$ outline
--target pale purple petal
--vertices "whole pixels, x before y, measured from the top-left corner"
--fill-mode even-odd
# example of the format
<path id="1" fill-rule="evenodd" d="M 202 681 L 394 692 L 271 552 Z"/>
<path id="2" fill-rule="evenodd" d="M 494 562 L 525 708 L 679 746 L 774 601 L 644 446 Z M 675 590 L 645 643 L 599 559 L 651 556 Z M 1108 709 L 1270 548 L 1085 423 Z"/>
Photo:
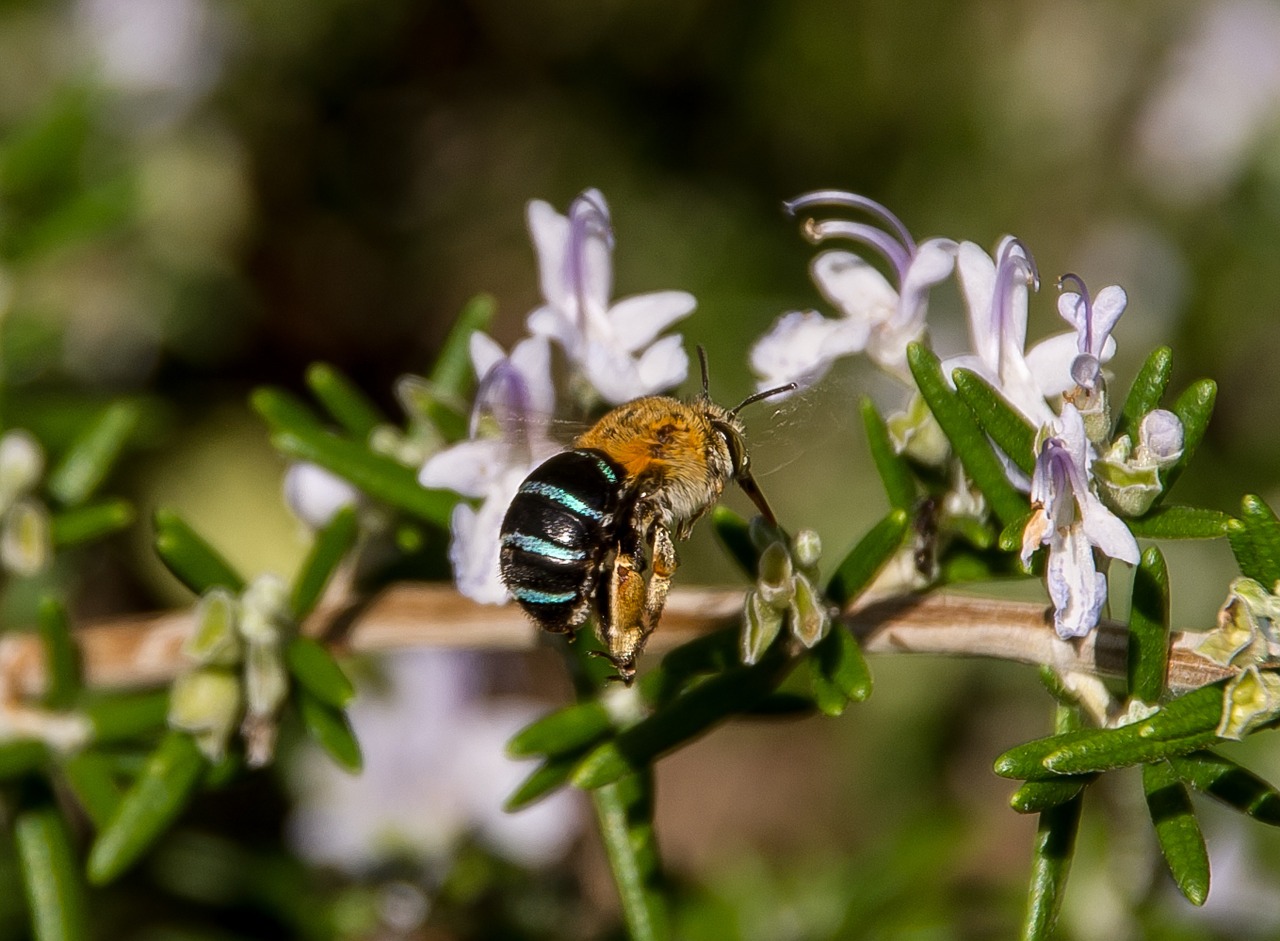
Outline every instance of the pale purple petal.
<path id="1" fill-rule="evenodd" d="M 560 308 L 544 305 L 533 310 L 526 319 L 526 325 L 533 335 L 544 336 L 561 344 L 564 349 L 572 355 L 582 341 L 578 331 L 573 323 Z"/>
<path id="2" fill-rule="evenodd" d="M 487 604 L 503 604 L 508 594 L 501 581 L 498 560 L 498 543 L 481 517 L 484 509 L 477 510 L 466 504 L 459 504 L 454 509 L 451 519 L 452 538 L 449 549 L 449 558 L 454 574 L 455 584 L 461 594 L 477 602 Z"/>
<path id="3" fill-rule="evenodd" d="M 965 241 L 958 246 L 956 261 L 956 273 L 965 301 L 968 313 L 971 342 L 975 353 L 987 364 L 994 374 L 999 367 L 1001 338 L 991 315 L 995 282 L 995 264 L 991 257 L 977 244 Z"/>
<path id="4" fill-rule="evenodd" d="M 419 483 L 424 487 L 435 489 L 447 489 L 469 497 L 478 497 L 486 495 L 500 476 L 513 446 L 497 437 L 463 441 L 433 455 L 425 462 L 418 476 Z"/>
<path id="5" fill-rule="evenodd" d="M 1139 563 L 1140 553 L 1136 540 L 1126 525 L 1093 494 L 1087 493 L 1080 498 L 1081 520 L 1084 533 L 1090 543 L 1112 558 L 1134 565 Z"/>
<path id="6" fill-rule="evenodd" d="M 868 340 L 869 328 L 867 323 L 847 318 L 833 320 L 813 311 L 791 311 L 779 318 L 770 331 L 756 342 L 750 353 L 751 368 L 758 377 L 757 386 L 761 391 L 794 381 L 802 389 L 812 385 L 822 378 L 837 358 L 861 351 Z"/>
<path id="7" fill-rule="evenodd" d="M 1025 358 L 1029 370 L 1045 396 L 1060 395 L 1075 385 L 1070 370 L 1078 354 L 1076 333 L 1066 332 L 1049 337 L 1039 342 L 1027 353 Z"/>
<path id="8" fill-rule="evenodd" d="M 930 288 L 949 277 L 955 266 L 958 244 L 951 239 L 928 239 L 921 244 L 908 266 L 902 281 L 899 321 L 903 323 L 924 323 L 926 301 Z"/>
<path id="9" fill-rule="evenodd" d="M 528 397 L 528 413 L 523 417 L 526 422 L 544 423 L 549 419 L 555 408 L 555 389 L 551 374 L 550 346 L 544 337 L 530 337 L 521 341 L 513 348 L 509 361 L 524 381 Z"/>
<path id="10" fill-rule="evenodd" d="M 811 275 L 816 285 L 827 300 L 840 310 L 845 316 L 866 324 L 870 327 L 893 320 L 898 313 L 899 296 L 883 275 L 857 255 L 840 250 L 820 253 L 811 264 Z"/>
<path id="11" fill-rule="evenodd" d="M 1063 639 L 1087 635 L 1097 624 L 1107 595 L 1105 576 L 1096 571 L 1091 547 L 1088 541 L 1073 527 L 1051 545 L 1046 572 L 1048 589 L 1055 608 L 1055 629 Z"/>
<path id="12" fill-rule="evenodd" d="M 689 358 L 683 347 L 683 337 L 676 335 L 664 337 L 653 344 L 640 356 L 637 366 L 640 381 L 645 390 L 642 394 L 650 394 L 671 390 L 684 381 L 688 374 Z"/>
<path id="13" fill-rule="evenodd" d="M 1151 457 L 1162 466 L 1177 460 L 1181 457 L 1185 442 L 1185 430 L 1181 421 L 1173 412 L 1162 409 L 1156 409 L 1144 415 L 1139 424 L 1138 436 L 1139 446 L 1145 448 Z"/>
<path id="14" fill-rule="evenodd" d="M 1127 294 L 1119 285 L 1110 285 L 1102 289 L 1094 299 L 1092 321 L 1094 341 L 1096 347 L 1096 338 L 1109 337 L 1117 322 L 1127 306 Z"/>
<path id="15" fill-rule="evenodd" d="M 628 354 L 619 351 L 605 343 L 591 342 L 587 346 L 582 368 L 587 380 L 604 401 L 616 405 L 649 393 L 641 381 L 636 360 Z"/>
<path id="16" fill-rule="evenodd" d="M 482 331 L 477 330 L 472 333 L 469 340 L 469 350 L 475 376 L 479 379 L 483 379 L 495 365 L 506 358 L 506 354 L 498 343 Z"/>
<path id="17" fill-rule="evenodd" d="M 650 343 L 667 327 L 691 314 L 696 306 L 696 298 L 688 292 L 672 290 L 652 292 L 625 298 L 615 303 L 609 311 L 608 316 L 616 346 L 627 352 L 634 353 Z"/>
<path id="18" fill-rule="evenodd" d="M 537 255 L 540 285 L 543 296 L 550 306 L 562 312 L 576 309 L 576 301 L 572 290 L 563 277 L 569 231 L 569 219 L 558 213 L 547 201 L 533 200 L 528 203 L 526 214 L 528 227 Z"/>

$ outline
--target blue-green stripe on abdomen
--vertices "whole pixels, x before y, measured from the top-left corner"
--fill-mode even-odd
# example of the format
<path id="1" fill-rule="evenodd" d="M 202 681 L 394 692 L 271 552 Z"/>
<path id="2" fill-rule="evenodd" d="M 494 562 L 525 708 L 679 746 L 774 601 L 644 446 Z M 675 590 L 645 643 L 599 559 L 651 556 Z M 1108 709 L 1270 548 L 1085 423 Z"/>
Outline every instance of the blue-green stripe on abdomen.
<path id="1" fill-rule="evenodd" d="M 598 521 L 604 517 L 603 513 L 562 488 L 544 481 L 528 480 L 520 487 L 519 493 L 531 494 L 543 497 L 582 517 Z"/>
<path id="2" fill-rule="evenodd" d="M 546 558 L 566 562 L 578 562 L 586 559 L 586 551 L 564 546 L 539 537 L 520 532 L 509 532 L 502 535 L 502 545 L 510 546 L 529 553 Z"/>
<path id="3" fill-rule="evenodd" d="M 573 591 L 561 592 L 549 592 L 525 586 L 519 586 L 511 590 L 512 594 L 518 601 L 528 604 L 552 605 L 563 604 L 574 601 L 578 598 L 578 593 Z"/>

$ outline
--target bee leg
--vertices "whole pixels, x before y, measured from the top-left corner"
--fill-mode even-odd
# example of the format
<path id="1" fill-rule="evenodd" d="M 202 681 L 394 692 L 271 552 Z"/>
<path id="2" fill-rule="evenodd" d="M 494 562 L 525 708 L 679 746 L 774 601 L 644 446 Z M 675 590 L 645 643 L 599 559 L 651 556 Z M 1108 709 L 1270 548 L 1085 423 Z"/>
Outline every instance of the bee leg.
<path id="1" fill-rule="evenodd" d="M 646 587 L 644 575 L 644 558 L 633 552 L 625 551 L 619 547 L 609 579 L 607 617 L 599 624 L 601 637 L 608 650 L 606 657 L 618 668 L 619 678 L 629 686 L 635 675 L 635 661 L 645 637 L 642 626 L 644 611 L 646 607 Z"/>

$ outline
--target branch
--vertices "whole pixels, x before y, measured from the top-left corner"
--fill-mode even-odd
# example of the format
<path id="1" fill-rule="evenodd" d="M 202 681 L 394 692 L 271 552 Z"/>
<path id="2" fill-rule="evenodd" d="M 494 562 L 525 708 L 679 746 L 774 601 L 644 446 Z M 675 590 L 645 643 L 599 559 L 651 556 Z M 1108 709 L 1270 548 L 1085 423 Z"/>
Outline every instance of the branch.
<path id="1" fill-rule="evenodd" d="M 1107 620 L 1086 638 L 1067 642 L 1056 636 L 1044 605 L 939 593 L 862 602 L 841 617 L 869 653 L 909 653 L 1001 659 L 1108 677 L 1124 676 L 1127 651 L 1127 627 Z M 515 605 L 499 607 L 475 604 L 445 584 L 397 584 L 367 599 L 324 603 L 302 626 L 305 634 L 323 639 L 341 652 L 370 652 L 427 647 L 449 649 L 527 650 L 535 647 L 538 632 Z M 103 689 L 165 685 L 187 664 L 180 649 L 192 626 L 192 610 L 96 621 L 77 630 L 87 684 Z M 697 636 L 741 622 L 742 589 L 691 588 L 673 591 L 649 649 L 666 650 Z M 0 637 L 0 692 L 10 697 L 40 696 L 46 682 L 42 644 L 34 634 L 10 634 Z M 1189 690 L 1220 679 L 1233 672 L 1202 659 L 1191 649 L 1200 634 L 1174 634 L 1168 680 L 1172 690 Z"/>

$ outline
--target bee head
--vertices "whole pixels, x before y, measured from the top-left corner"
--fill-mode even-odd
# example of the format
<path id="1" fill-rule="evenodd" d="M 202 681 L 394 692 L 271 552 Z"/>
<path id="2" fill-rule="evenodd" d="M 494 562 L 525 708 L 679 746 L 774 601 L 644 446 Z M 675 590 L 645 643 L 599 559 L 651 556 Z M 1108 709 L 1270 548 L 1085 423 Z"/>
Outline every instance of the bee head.
<path id="1" fill-rule="evenodd" d="M 711 426 L 723 437 L 730 457 L 734 479 L 753 502 L 770 525 L 777 526 L 777 521 L 768 503 L 751 473 L 748 453 L 742 427 L 737 418 L 738 413 L 746 406 L 769 397 L 794 390 L 797 384 L 793 383 L 755 393 L 749 396 L 732 409 L 726 410 L 712 403 L 709 392 L 708 364 L 705 349 L 699 345 L 698 351 L 702 377 L 701 398 L 711 414 Z"/>

